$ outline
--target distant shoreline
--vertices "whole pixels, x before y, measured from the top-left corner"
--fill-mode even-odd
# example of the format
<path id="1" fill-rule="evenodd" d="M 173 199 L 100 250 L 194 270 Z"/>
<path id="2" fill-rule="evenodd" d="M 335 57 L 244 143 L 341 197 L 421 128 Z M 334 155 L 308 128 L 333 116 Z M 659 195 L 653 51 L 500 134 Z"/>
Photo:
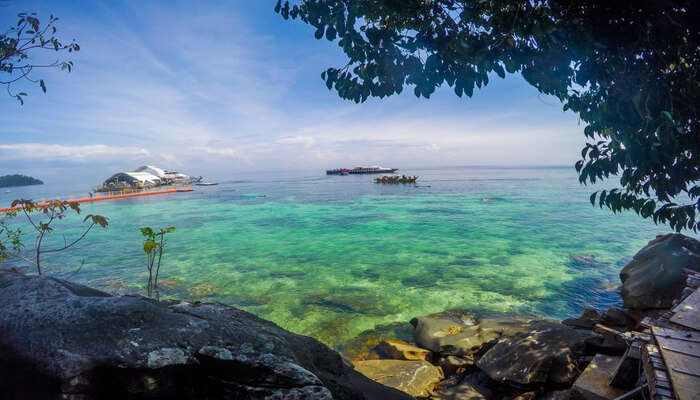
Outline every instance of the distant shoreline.
<path id="1" fill-rule="evenodd" d="M 41 185 L 45 183 L 38 179 L 31 177 L 18 174 L 14 175 L 8 175 L 0 176 L 0 188 L 15 187 L 29 186 L 36 185 Z"/>

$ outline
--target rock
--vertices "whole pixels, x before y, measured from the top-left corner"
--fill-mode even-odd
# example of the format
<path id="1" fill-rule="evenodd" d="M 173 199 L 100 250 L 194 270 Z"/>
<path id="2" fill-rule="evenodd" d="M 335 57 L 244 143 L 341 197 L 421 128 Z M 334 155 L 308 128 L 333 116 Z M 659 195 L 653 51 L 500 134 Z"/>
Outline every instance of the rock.
<path id="1" fill-rule="evenodd" d="M 432 353 L 428 350 L 411 345 L 401 340 L 389 339 L 385 339 L 377 345 L 376 351 L 380 354 L 384 354 L 390 358 L 400 360 L 421 360 L 430 361 L 432 357 Z"/>
<path id="2" fill-rule="evenodd" d="M 529 391 L 521 394 L 513 398 L 515 399 L 512 400 L 533 400 L 536 396 L 536 392 L 533 391 Z"/>
<path id="3" fill-rule="evenodd" d="M 538 398 L 541 400 L 570 400 L 571 398 L 571 391 L 572 390 L 569 389 L 565 390 L 561 390 L 549 392 L 547 392 L 543 394 Z"/>
<path id="4" fill-rule="evenodd" d="M 636 321 L 629 315 L 627 311 L 619 307 L 611 307 L 607 310 L 606 310 L 602 317 L 603 324 L 613 326 L 619 327 L 632 328 L 636 325 Z"/>
<path id="5" fill-rule="evenodd" d="M 570 265 L 576 268 L 599 268 L 605 264 L 600 261 L 596 259 L 595 255 L 586 255 L 578 254 L 574 255 L 569 255 Z"/>
<path id="6" fill-rule="evenodd" d="M 407 322 L 401 322 L 375 326 L 372 330 L 365 331 L 353 338 L 340 344 L 338 351 L 352 360 L 378 359 L 381 358 L 375 351 L 376 346 L 383 340 L 389 338 L 402 340 L 406 341 L 412 338 L 414 327 Z"/>
<path id="7" fill-rule="evenodd" d="M 620 359 L 619 357 L 614 357 L 603 355 L 597 355 L 591 362 L 573 385 L 572 390 L 573 394 L 577 398 L 588 400 L 607 400 L 614 399 L 624 394 L 626 390 L 614 388 L 607 384 Z"/>
<path id="8" fill-rule="evenodd" d="M 681 234 L 674 233 L 658 236 L 637 253 L 633 258 L 621 271 L 620 278 L 623 283 L 621 293 L 624 307 L 636 309 L 661 308 L 670 308 L 674 299 L 681 291 L 685 283 L 684 268 L 700 272 L 700 241 Z"/>
<path id="9" fill-rule="evenodd" d="M 586 338 L 592 337 L 590 332 L 572 329 L 559 323 L 551 321 L 532 321 L 527 331 L 503 337 L 477 361 L 476 365 L 492 379 L 499 382 L 522 385 L 552 383 L 557 384 L 570 384 L 576 376 L 575 354 L 583 350 Z"/>
<path id="10" fill-rule="evenodd" d="M 442 369 L 446 376 L 452 375 L 457 373 L 459 369 L 471 367 L 475 364 L 472 358 L 465 358 L 454 356 L 449 355 L 439 358 L 438 364 Z"/>
<path id="11" fill-rule="evenodd" d="M 602 317 L 600 313 L 594 309 L 590 308 L 586 308 L 578 318 L 566 319 L 562 321 L 563 324 L 569 326 L 576 328 L 588 329 L 592 329 L 596 324 L 602 322 Z"/>
<path id="12" fill-rule="evenodd" d="M 592 308 L 586 308 L 579 317 L 579 319 L 584 319 L 596 321 L 600 321 L 602 317 L 600 313 L 596 310 Z"/>
<path id="13" fill-rule="evenodd" d="M 446 312 L 423 317 L 414 318 L 410 323 L 415 327 L 414 334 L 414 339 L 417 345 L 443 355 L 449 355 L 462 356 L 469 355 L 485 343 L 505 335 L 527 331 L 527 321 L 513 318 L 487 318 L 479 319 L 467 314 L 455 312 Z"/>
<path id="14" fill-rule="evenodd" d="M 162 303 L 138 296 L 115 296 L 63 280 L 47 277 L 27 276 L 13 272 L 0 272 L 0 363 L 0 392 L 9 399 L 50 398 L 100 399 L 105 398 L 156 399 L 175 398 L 189 399 L 208 398 L 227 399 L 254 398 L 373 399 L 377 398 L 410 399 L 405 394 L 372 381 L 356 371 L 338 354 L 314 339 L 288 332 L 271 323 L 246 312 L 219 304 Z"/>
<path id="15" fill-rule="evenodd" d="M 357 361 L 354 363 L 356 370 L 368 377 L 384 385 L 392 387 L 402 391 L 414 397 L 426 397 L 430 396 L 435 386 L 444 376 L 440 368 L 434 366 L 426 361 L 382 360 L 367 360 L 365 361 Z"/>
<path id="16" fill-rule="evenodd" d="M 482 394 L 484 390 L 480 391 L 467 381 L 458 385 L 447 388 L 440 389 L 436 394 L 431 397 L 431 399 L 442 400 L 486 400 L 490 396 Z"/>

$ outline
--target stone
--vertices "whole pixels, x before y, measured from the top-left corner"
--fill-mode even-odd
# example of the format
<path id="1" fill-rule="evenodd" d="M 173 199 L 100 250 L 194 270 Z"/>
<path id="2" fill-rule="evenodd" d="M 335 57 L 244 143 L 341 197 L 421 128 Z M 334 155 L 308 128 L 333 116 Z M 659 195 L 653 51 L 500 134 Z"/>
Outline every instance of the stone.
<path id="1" fill-rule="evenodd" d="M 596 324 L 602 322 L 602 317 L 600 313 L 596 310 L 591 308 L 586 308 L 578 318 L 566 319 L 561 322 L 564 324 L 576 328 L 588 329 L 592 329 Z"/>
<path id="2" fill-rule="evenodd" d="M 570 400 L 571 398 L 571 392 L 570 388 L 565 390 L 558 390 L 544 393 L 538 398 L 541 400 Z"/>
<path id="3" fill-rule="evenodd" d="M 674 299 L 682 290 L 685 284 L 684 268 L 700 272 L 700 241 L 681 234 L 674 233 L 665 235 L 659 235 L 638 252 L 628 264 L 621 270 L 620 277 L 622 284 L 621 295 L 624 307 L 633 309 L 670 308 Z"/>
<path id="4" fill-rule="evenodd" d="M 452 312 L 446 312 L 415 318 L 410 323 L 415 327 L 414 339 L 418 346 L 431 350 L 442 355 L 449 355 L 462 356 L 469 355 L 486 343 L 499 338 L 504 335 L 527 331 L 527 321 L 514 318 L 477 318 L 466 313 Z"/>
<path id="5" fill-rule="evenodd" d="M 609 400 L 617 398 L 626 392 L 624 389 L 620 389 L 609 386 L 608 382 L 621 357 L 610 356 L 599 354 L 589 364 L 573 385 L 572 390 L 574 397 L 586 400 Z"/>
<path id="6" fill-rule="evenodd" d="M 452 375 L 457 373 L 461 369 L 470 367 L 474 366 L 473 358 L 466 358 L 449 355 L 439 358 L 438 364 L 442 369 L 445 375 Z"/>
<path id="7" fill-rule="evenodd" d="M 532 391 L 527 392 L 523 393 L 513 398 L 515 399 L 512 400 L 533 400 L 536 396 L 536 392 Z"/>
<path id="8" fill-rule="evenodd" d="M 484 389 L 478 388 L 482 390 L 477 390 L 477 387 L 468 382 L 464 382 L 455 386 L 439 389 L 439 391 L 431 397 L 431 399 L 442 400 L 488 400 L 490 393 L 486 392 L 488 394 L 484 396 Z"/>
<path id="9" fill-rule="evenodd" d="M 391 339 L 385 339 L 378 344 L 376 349 L 379 354 L 385 355 L 389 358 L 400 360 L 421 360 L 430 361 L 432 357 L 431 351 L 414 346 L 401 340 Z"/>
<path id="10" fill-rule="evenodd" d="M 270 322 L 238 309 L 219 304 L 176 302 L 165 303 L 138 296 L 116 296 L 64 280 L 43 276 L 27 276 L 16 272 L 0 271 L 0 370 L 0 393 L 15 395 L 10 399 L 39 398 L 70 398 L 90 400 L 105 398 L 158 399 L 180 398 L 187 399 L 209 398 L 226 399 L 252 398 L 319 399 L 411 399 L 406 394 L 374 382 L 355 370 L 339 354 L 312 338 L 291 333 Z"/>
<path id="11" fill-rule="evenodd" d="M 636 325 L 636 321 L 628 314 L 627 310 L 623 309 L 619 307 L 610 307 L 602 316 L 602 323 L 606 325 L 618 327 L 632 328 Z"/>
<path id="12" fill-rule="evenodd" d="M 368 377 L 384 385 L 389 386 L 404 392 L 414 397 L 427 397 L 431 395 L 436 384 L 442 380 L 444 376 L 440 368 L 433 365 L 426 361 L 384 360 L 367 360 L 354 362 L 356 370 Z"/>
<path id="13" fill-rule="evenodd" d="M 575 360 L 575 355 L 583 351 L 586 339 L 592 336 L 591 332 L 573 329 L 554 321 L 539 320 L 530 322 L 527 332 L 521 332 L 503 337 L 478 360 L 476 365 L 492 379 L 498 382 L 519 385 L 542 384 L 548 383 L 559 384 L 570 384 L 577 375 Z"/>
<path id="14" fill-rule="evenodd" d="M 580 319 L 584 319 L 596 321 L 600 321 L 602 317 L 600 313 L 596 310 L 592 308 L 586 308 L 578 318 Z"/>

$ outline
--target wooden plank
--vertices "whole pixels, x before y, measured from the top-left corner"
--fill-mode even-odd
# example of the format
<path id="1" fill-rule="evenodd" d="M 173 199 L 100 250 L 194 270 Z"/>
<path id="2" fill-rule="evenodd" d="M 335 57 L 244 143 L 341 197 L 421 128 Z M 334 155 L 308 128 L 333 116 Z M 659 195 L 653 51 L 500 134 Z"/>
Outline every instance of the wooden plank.
<path id="1" fill-rule="evenodd" d="M 674 399 L 672 387 L 668 381 L 668 376 L 666 373 L 665 365 L 659 353 L 658 346 L 651 344 L 642 345 L 642 363 L 645 374 L 647 378 L 647 382 L 651 399 L 656 400 L 662 400 L 668 398 Z"/>
<path id="2" fill-rule="evenodd" d="M 700 367 L 700 344 L 679 339 L 672 337 L 682 335 L 682 331 L 673 331 L 669 329 L 656 327 L 652 327 L 652 331 L 657 342 L 659 350 L 666 365 L 666 371 L 671 381 L 675 393 L 678 400 L 700 400 Z"/>
<path id="3" fill-rule="evenodd" d="M 670 322 L 700 331 L 700 288 L 698 288 L 682 302 L 673 309 L 674 315 L 670 318 Z"/>
<path id="4" fill-rule="evenodd" d="M 682 331 L 678 330 L 666 329 L 665 333 L 658 332 L 655 336 L 659 336 L 669 338 L 690 342 L 700 343 L 700 332 L 696 331 Z"/>

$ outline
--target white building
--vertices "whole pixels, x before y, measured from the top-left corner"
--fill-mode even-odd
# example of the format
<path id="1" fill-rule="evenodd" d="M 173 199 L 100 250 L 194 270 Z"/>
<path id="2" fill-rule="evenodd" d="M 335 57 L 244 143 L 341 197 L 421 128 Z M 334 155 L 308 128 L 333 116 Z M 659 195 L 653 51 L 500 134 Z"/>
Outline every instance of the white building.
<path id="1" fill-rule="evenodd" d="M 134 171 L 116 173 L 108 178 L 98 190 L 108 191 L 109 190 L 127 188 L 143 188 L 174 184 L 187 184 L 201 180 L 201 177 L 193 178 L 184 174 L 176 172 L 169 172 L 154 166 L 147 165 L 136 168 Z"/>

